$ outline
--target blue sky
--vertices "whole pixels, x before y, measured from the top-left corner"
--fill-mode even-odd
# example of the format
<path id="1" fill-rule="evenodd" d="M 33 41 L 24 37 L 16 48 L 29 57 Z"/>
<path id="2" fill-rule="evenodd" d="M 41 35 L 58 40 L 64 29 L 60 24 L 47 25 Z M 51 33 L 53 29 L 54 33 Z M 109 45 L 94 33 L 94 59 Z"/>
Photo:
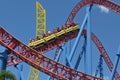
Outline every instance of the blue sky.
<path id="1" fill-rule="evenodd" d="M 1 0 L 0 3 L 0 25 L 9 32 L 21 41 L 26 44 L 28 44 L 30 39 L 30 38 L 35 37 L 35 16 L 36 9 L 35 8 L 36 0 L 18 0 L 20 1 L 12 0 Z M 120 22 L 120 15 L 117 14 L 111 11 L 110 11 L 107 13 L 101 12 L 101 11 L 96 4 L 94 6 L 91 13 L 91 27 L 93 34 L 94 32 L 103 44 L 105 48 L 113 63 L 115 60 L 115 59 L 119 44 L 120 44 L 120 36 L 119 38 L 120 31 L 119 33 L 120 27 L 119 28 Z M 42 0 L 38 0 L 43 6 L 46 10 L 47 16 L 47 31 L 49 30 L 53 31 L 53 30 L 56 26 L 60 26 L 64 24 L 66 21 L 70 13 L 73 8 L 79 1 L 80 0 Z M 92 43 L 93 62 L 93 69 L 96 68 L 97 65 L 99 52 L 95 45 Z M 81 25 L 84 18 L 85 17 L 86 7 L 84 7 L 77 15 L 75 18 L 75 21 L 80 23 L 79 27 Z M 111 75 L 107 73 L 110 73 L 107 67 L 106 68 L 106 64 L 104 64 L 104 75 L 106 76 Z M 24 65 L 24 71 L 23 73 L 27 72 L 25 71 L 29 72 L 29 66 L 25 64 Z M 14 72 L 18 74 L 16 70 L 12 67 L 7 68 L 10 69 Z M 24 74 L 25 80 L 26 80 L 28 74 Z M 118 0 L 114 0 L 115 2 L 120 3 L 120 1 Z M 82 69 L 79 71 L 83 71 L 83 69 Z M 81 66 L 83 65 L 81 62 Z M 3 50 L 2 47 L 1 50 Z M 93 73 L 95 72 L 94 70 Z M 120 71 L 119 72 L 120 74 Z"/>

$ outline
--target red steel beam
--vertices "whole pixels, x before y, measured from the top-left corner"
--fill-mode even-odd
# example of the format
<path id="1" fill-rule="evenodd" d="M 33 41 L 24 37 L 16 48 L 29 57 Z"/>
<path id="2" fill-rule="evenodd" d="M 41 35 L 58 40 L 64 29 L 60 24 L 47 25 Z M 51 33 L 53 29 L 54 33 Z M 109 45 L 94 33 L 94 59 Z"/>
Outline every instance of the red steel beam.
<path id="1" fill-rule="evenodd" d="M 113 64 L 106 51 L 99 39 L 97 38 L 95 34 L 92 33 L 91 36 L 92 41 L 94 42 L 100 52 L 103 57 L 103 58 L 105 61 L 110 71 L 112 72 L 113 66 Z M 116 70 L 115 74 L 115 78 L 118 80 L 120 80 L 120 78 L 118 72 Z M 84 30 L 82 34 L 82 35 L 86 36 L 86 30 Z"/>
<path id="2" fill-rule="evenodd" d="M 33 47 L 33 49 L 34 49 L 39 52 L 41 53 L 46 52 L 53 49 L 58 47 L 65 43 L 66 42 L 67 42 L 72 39 L 76 37 L 79 31 L 79 29 L 75 30 L 74 30 L 70 32 L 60 36 L 51 40 L 46 42 L 46 44 L 43 43 L 38 45 L 38 46 Z M 23 61 L 18 58 L 11 57 L 13 58 L 10 58 L 7 65 L 9 66 L 14 65 L 13 63 L 13 59 L 16 63 L 19 63 Z"/>
<path id="3" fill-rule="evenodd" d="M 66 23 L 67 27 L 68 26 L 72 24 L 74 24 L 73 20 L 78 11 L 84 6 L 88 4 L 97 4 L 102 5 L 110 9 L 119 14 L 120 14 L 120 6 L 117 4 L 111 1 L 107 0 L 83 0 L 79 2 L 72 11 Z M 11 39 L 9 43 L 9 38 L 8 40 L 9 44 L 8 42 L 10 48 L 11 47 L 13 48 L 17 45 L 13 43 L 17 41 L 14 41 L 14 38 L 12 41 Z M 112 68 L 110 65 L 112 64 L 109 64 L 110 68 Z M 6 40 L 5 43 L 7 42 Z M 0 39 L 1 39 L 1 38 L 0 37 Z"/>
<path id="4" fill-rule="evenodd" d="M 102 5 L 108 8 L 109 9 L 110 9 L 119 14 L 120 14 L 120 5 L 117 4 L 111 1 L 107 0 L 83 0 L 79 2 L 75 7 L 74 9 L 73 7 L 73 9 L 67 20 L 66 25 L 69 26 L 74 24 L 73 20 L 76 15 L 80 9 L 84 6 L 88 4 L 97 4 Z M 54 43 L 56 42 L 55 40 L 51 41 L 48 43 L 47 44 L 49 45 L 46 45 L 50 47 L 47 49 L 46 46 L 39 46 L 37 49 L 37 47 L 35 48 L 38 52 L 39 50 L 40 52 L 39 47 L 42 47 L 40 48 L 44 50 L 42 51 L 47 51 L 55 48 L 58 46 Z M 61 44 L 58 45 L 60 45 L 64 43 L 65 41 L 64 40 L 66 39 L 61 38 L 57 39 L 61 41 Z M 8 65 L 12 65 L 12 64 L 10 60 Z M 22 62 L 20 61 L 22 60 L 18 61 L 16 62 Z M 64 37 L 63 35 L 62 37 Z"/>
<path id="5" fill-rule="evenodd" d="M 87 80 L 95 80 L 93 79 L 100 80 L 104 80 L 84 73 L 77 71 L 69 67 L 63 65 L 59 63 L 54 61 L 55 60 L 50 59 L 43 55 L 39 53 L 33 49 L 27 46 L 15 38 L 6 31 L 1 27 L 0 28 L 0 44 L 5 47 L 12 53 L 17 57 L 21 59 L 23 61 L 37 69 L 49 75 L 54 78 L 61 80 L 68 80 L 70 77 L 74 79 L 72 80 L 82 80 L 84 76 L 84 79 Z M 40 65 L 41 63 L 45 65 L 41 66 Z"/>
<path id="6" fill-rule="evenodd" d="M 78 12 L 79 10 L 80 12 L 80 9 L 86 5 L 91 4 L 95 4 L 102 5 L 107 8 L 113 11 L 118 14 L 120 14 L 120 5 L 116 3 L 109 0 L 81 0 L 73 9 L 70 14 L 65 24 L 68 26 L 70 26 L 70 25 L 75 23 L 73 21 L 75 17 Z M 104 48 L 98 39 L 93 35 L 92 34 L 92 38 L 95 38 L 93 40 L 96 45 L 98 48 L 100 52 L 103 56 L 105 61 L 108 66 L 108 67 L 110 70 L 111 72 L 113 68 L 113 66 L 112 61 L 111 61 Z M 119 75 L 116 71 L 115 74 L 115 78 L 118 80 L 120 80 L 120 76 Z M 101 46 L 103 47 L 100 47 Z"/>
<path id="7" fill-rule="evenodd" d="M 74 24 L 73 20 L 78 12 L 80 11 L 80 9 L 86 5 L 91 4 L 95 4 L 102 5 L 107 8 L 113 11 L 118 14 L 120 14 L 120 5 L 116 3 L 109 0 L 81 0 L 73 9 L 70 14 L 66 22 L 67 27 L 68 26 L 72 24 Z"/>

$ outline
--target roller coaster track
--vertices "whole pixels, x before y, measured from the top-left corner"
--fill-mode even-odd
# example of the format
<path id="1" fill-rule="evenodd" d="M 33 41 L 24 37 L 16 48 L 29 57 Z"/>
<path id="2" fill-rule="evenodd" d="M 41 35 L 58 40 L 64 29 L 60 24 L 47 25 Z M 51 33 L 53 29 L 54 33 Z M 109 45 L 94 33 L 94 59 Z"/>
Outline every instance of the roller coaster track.
<path id="1" fill-rule="evenodd" d="M 21 59 L 23 61 L 27 63 L 41 71 L 55 78 L 63 80 L 70 78 L 67 76 L 71 76 L 73 78 L 77 77 L 75 78 L 79 80 L 80 80 L 85 78 L 86 80 L 89 79 L 91 80 L 96 79 L 100 80 L 100 79 L 86 74 L 84 73 L 79 72 L 72 69 L 63 65 L 52 60 L 46 57 L 32 49 L 28 47 L 15 38 L 7 32 L 2 28 L 0 28 L 0 44 L 4 46 L 8 49 L 15 55 L 16 55 L 16 57 Z M 119 14 L 120 14 L 120 6 L 117 4 L 111 1 L 107 0 L 83 0 L 79 2 L 72 11 L 70 15 L 67 20 L 66 24 L 64 24 L 68 27 L 73 25 L 74 24 L 73 20 L 78 11 L 84 6 L 88 4 L 97 4 L 102 5 L 115 12 Z M 92 38 L 94 42 L 103 56 L 110 70 L 111 71 L 113 67 L 113 65 L 104 48 L 99 40 L 93 35 L 92 34 Z M 115 78 L 118 80 L 120 80 L 119 75 L 116 71 L 115 76 Z M 42 67 L 40 67 L 39 64 L 41 63 L 46 64 Z M 66 42 L 65 40 L 62 41 Z M 64 39 L 63 37 L 62 39 Z"/>
<path id="2" fill-rule="evenodd" d="M 46 52 L 53 49 L 58 47 L 65 43 L 66 42 L 70 40 L 71 40 L 71 39 L 76 37 L 79 31 L 79 27 L 77 26 L 73 26 L 66 28 L 67 27 L 63 27 L 60 29 L 59 27 L 59 30 L 55 30 L 55 32 L 51 34 L 47 34 L 49 35 L 39 40 L 29 43 L 28 46 L 31 47 L 40 53 Z M 8 62 L 8 66 L 13 65 L 14 65 L 13 61 L 16 63 L 22 62 L 22 60 L 18 58 L 14 58 L 12 57 Z"/>
<path id="3" fill-rule="evenodd" d="M 59 63 L 54 61 L 55 60 L 50 59 L 43 55 L 38 53 L 38 52 L 33 49 L 28 47 L 18 40 L 11 35 L 1 27 L 0 28 L 0 44 L 7 48 L 7 49 L 17 57 L 21 59 L 23 61 L 37 69 L 49 75 L 54 78 L 61 80 L 68 80 L 71 76 L 73 79 L 74 80 L 75 80 L 76 77 L 77 80 L 81 80 L 81 78 L 88 80 L 92 80 L 96 79 L 98 80 L 102 80 L 102 79 L 89 75 L 86 74 L 75 70 L 66 66 L 63 65 Z M 45 65 L 44 66 L 40 66 L 41 63 Z"/>
<path id="4" fill-rule="evenodd" d="M 102 44 L 96 36 L 96 35 L 92 33 L 91 36 L 92 40 L 95 44 L 99 50 L 100 52 L 103 57 L 103 58 L 107 65 L 110 71 L 112 71 L 113 67 L 113 64 L 106 51 Z M 115 73 L 115 78 L 118 80 L 120 79 L 119 75 L 116 71 Z M 86 36 L 86 30 L 83 30 L 83 31 L 82 35 Z"/>
<path id="5" fill-rule="evenodd" d="M 91 37 L 93 41 L 96 45 L 104 59 L 106 63 L 110 70 L 111 72 L 113 68 L 113 66 L 112 62 L 107 54 L 107 53 L 102 44 L 96 36 L 96 35 L 92 33 L 91 36 Z M 118 79 L 119 79 L 119 75 L 116 71 L 115 73 L 115 78 Z M 17 58 L 16 59 L 17 64 L 18 63 L 22 61 L 21 59 Z M 86 36 L 86 30 L 83 30 L 83 31 L 82 35 L 85 36 Z M 15 64 L 12 62 L 8 62 L 8 66 L 13 65 Z"/>
<path id="6" fill-rule="evenodd" d="M 91 4 L 96 4 L 101 5 L 113 11 L 118 14 L 120 14 L 120 5 L 116 3 L 109 0 L 81 0 L 73 9 L 70 14 L 66 22 L 66 23 L 68 26 L 72 24 L 70 23 L 74 24 L 73 20 L 78 12 L 79 10 L 80 12 L 80 9 L 86 5 Z"/>

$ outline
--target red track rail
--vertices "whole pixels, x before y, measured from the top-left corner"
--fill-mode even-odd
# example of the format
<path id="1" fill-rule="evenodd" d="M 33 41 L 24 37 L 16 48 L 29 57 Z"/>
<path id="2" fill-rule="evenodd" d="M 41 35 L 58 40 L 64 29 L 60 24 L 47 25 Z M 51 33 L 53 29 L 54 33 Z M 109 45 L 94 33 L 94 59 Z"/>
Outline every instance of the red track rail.
<path id="1" fill-rule="evenodd" d="M 78 12 L 84 6 L 88 4 L 99 4 L 99 5 L 102 5 L 108 8 L 108 9 L 110 9 L 117 13 L 120 14 L 120 6 L 117 4 L 111 1 L 108 0 L 82 0 L 73 9 L 67 20 L 66 24 L 67 26 L 73 25 L 74 23 L 73 20 Z M 49 43 L 50 46 L 51 44 L 54 45 L 54 46 L 52 46 L 53 48 L 52 49 L 55 48 L 58 45 L 54 44 L 55 42 L 54 40 Z M 63 38 L 61 38 L 59 40 L 62 42 L 60 45 L 63 44 L 65 41 Z M 8 65 L 12 65 L 12 63 L 10 61 Z M 20 60 L 19 59 L 17 59 L 17 62 L 20 62 Z M 62 39 L 63 41 L 61 41 Z M 46 51 L 46 50 L 43 50 Z M 76 33 L 77 34 L 77 33 Z M 55 46 L 55 47 L 54 46 Z M 51 50 L 51 49 L 50 49 Z"/>
<path id="2" fill-rule="evenodd" d="M 108 8 L 109 9 L 110 9 L 119 14 L 120 14 L 120 6 L 117 4 L 111 1 L 107 0 L 83 0 L 79 2 L 72 11 L 66 23 L 66 25 L 69 25 L 67 26 L 74 24 L 73 20 L 76 15 L 80 9 L 84 6 L 88 4 L 97 4 L 102 5 Z M 20 42 L 22 44 L 13 44 L 16 42 L 15 38 L 12 38 L 11 42 L 8 40 L 11 39 L 11 36 L 9 37 L 8 35 L 7 38 L 6 36 L 7 42 L 5 39 L 4 41 L 6 42 L 1 42 L 1 44 L 8 48 L 16 55 L 18 55 L 16 56 L 24 60 L 25 61 L 26 56 L 28 57 L 29 55 L 32 59 L 33 57 L 33 60 L 36 59 L 37 55 L 38 57 L 38 54 L 34 54 L 34 53 L 38 53 L 34 51 L 29 53 L 30 52 L 26 51 L 26 50 L 25 48 L 25 53 L 26 52 L 28 52 L 24 54 L 26 55 L 24 57 L 22 53 L 21 53 L 23 57 L 20 56 L 20 52 L 19 54 L 12 50 L 13 49 L 19 46 L 20 48 L 24 48 L 24 47 L 27 48 L 29 51 L 29 48 L 25 46 Z M 110 70 L 112 70 L 113 66 L 112 65 L 114 64 L 112 64 L 110 59 L 109 58 L 107 54 L 105 54 L 106 52 L 105 49 L 100 47 L 102 47 L 102 43 L 100 46 L 100 41 L 98 40 L 99 41 L 95 41 L 95 43 L 99 49 L 104 58 L 108 58 L 106 59 L 105 60 L 105 61 L 107 64 Z M 42 55 L 41 54 L 39 58 L 42 59 L 40 58 L 44 59 L 40 62 L 45 62 L 44 57 L 45 59 L 47 58 Z M 48 59 L 48 63 L 46 60 L 47 68 L 51 68 L 49 66 L 51 61 L 53 60 L 49 61 Z M 115 77 L 119 80 L 119 76 L 116 72 L 115 74 L 117 74 L 117 77 Z M 94 37 L 96 36 L 91 36 L 95 39 L 93 41 L 98 39 Z M 9 43 L 10 44 L 5 45 L 7 44 L 3 44 L 6 43 L 8 42 L 9 42 Z M 43 68 L 36 68 L 41 70 Z M 32 56 L 30 55 L 34 55 L 34 57 Z M 28 62 L 26 63 L 29 63 L 29 59 Z M 4 38 L 5 38 L 5 37 L 1 36 Z M 43 70 L 42 70 L 43 72 L 45 71 Z M 101 52 L 104 51 L 105 51 L 105 52 Z M 56 64 L 58 65 L 57 62 Z M 1 37 L 0 39 L 1 41 Z M 31 48 L 30 50 L 32 50 Z M 32 63 L 31 61 L 30 63 Z M 37 66 L 36 64 L 35 66 Z M 46 71 L 45 73 L 47 73 Z"/>
<path id="3" fill-rule="evenodd" d="M 112 71 L 113 67 L 113 64 L 106 51 L 99 39 L 97 38 L 95 34 L 92 33 L 91 36 L 92 40 L 95 44 L 99 50 L 100 52 L 103 57 L 103 58 L 105 61 L 110 71 Z M 115 78 L 118 80 L 120 80 L 119 74 L 116 72 L 115 73 Z M 86 36 L 86 30 L 84 30 L 82 34 L 82 35 Z"/>
<path id="4" fill-rule="evenodd" d="M 93 41 L 96 45 L 104 59 L 110 71 L 112 71 L 113 67 L 113 64 L 108 55 L 105 49 L 102 44 L 99 40 L 95 35 L 95 33 L 94 35 L 93 32 L 91 37 Z M 119 75 L 116 71 L 115 74 L 115 78 L 119 80 L 120 78 L 119 79 Z M 18 58 L 15 59 L 17 63 L 22 62 L 22 60 Z M 13 62 L 9 62 L 8 66 L 13 65 L 15 64 Z M 86 36 L 86 30 L 84 30 L 82 34 L 85 36 Z"/>
<path id="5" fill-rule="evenodd" d="M 78 31 L 79 33 L 79 28 L 77 29 L 72 31 L 58 37 L 44 43 L 38 45 L 32 48 L 34 49 L 40 53 L 46 52 L 53 49 L 58 47 L 65 43 L 66 42 L 76 37 L 77 37 Z M 16 62 L 16 64 L 22 62 L 22 60 L 17 57 L 12 56 L 11 58 L 10 56 L 10 58 L 7 65 L 10 66 L 15 64 Z M 61 28 L 61 30 L 62 30 L 62 29 Z M 14 61 L 14 62 L 13 63 L 13 61 Z"/>
<path id="6" fill-rule="evenodd" d="M 120 14 L 120 5 L 113 2 L 109 0 L 81 0 L 73 9 L 70 14 L 66 22 L 66 26 L 67 24 L 68 26 L 72 24 L 74 24 L 73 20 L 78 12 L 79 10 L 80 12 L 80 9 L 86 5 L 91 4 L 95 4 L 102 5 L 107 8 L 115 12 L 116 13 Z"/>
<path id="7" fill-rule="evenodd" d="M 113 63 L 112 62 L 107 54 L 107 53 L 105 49 L 100 41 L 95 35 L 95 33 L 94 35 L 93 32 L 91 37 L 93 41 L 96 45 L 104 59 L 110 71 L 112 71 L 113 67 Z M 18 62 L 22 62 L 22 60 L 18 58 L 13 59 L 16 61 L 14 62 L 20 63 Z M 8 62 L 8 66 L 16 64 L 11 60 L 12 61 Z M 118 79 L 119 79 L 119 75 L 116 71 L 115 73 L 115 78 Z M 86 36 L 86 30 L 84 30 L 82 34 L 85 36 Z"/>
<path id="8" fill-rule="evenodd" d="M 120 14 L 120 5 L 113 2 L 109 0 L 81 0 L 73 9 L 70 14 L 66 22 L 67 27 L 68 26 L 74 24 L 73 20 L 78 12 L 81 8 L 88 4 L 97 4 L 102 5 L 107 8 L 113 11 L 118 14 Z M 104 59 L 110 71 L 112 71 L 113 67 L 112 61 L 111 61 L 104 48 L 101 43 L 97 38 L 98 37 L 94 37 L 96 36 L 92 34 L 92 39 L 96 45 L 103 56 Z M 120 80 L 120 77 L 118 73 L 116 71 L 115 74 L 115 78 L 118 80 Z"/>
<path id="9" fill-rule="evenodd" d="M 18 57 L 23 61 L 27 63 L 37 69 L 53 77 L 54 78 L 61 80 L 68 80 L 70 76 L 71 77 L 74 78 L 71 80 L 83 80 L 81 79 L 90 80 L 94 80 L 94 79 L 98 80 L 102 80 L 102 79 L 89 75 L 86 74 L 75 70 L 66 66 L 63 65 L 50 59 L 43 55 L 38 53 L 38 52 L 31 48 L 25 45 L 21 42 L 15 38 L 6 31 L 1 27 L 0 28 L 0 44 L 7 48 L 7 49 L 17 57 Z M 41 66 L 40 65 L 41 63 L 45 65 Z"/>

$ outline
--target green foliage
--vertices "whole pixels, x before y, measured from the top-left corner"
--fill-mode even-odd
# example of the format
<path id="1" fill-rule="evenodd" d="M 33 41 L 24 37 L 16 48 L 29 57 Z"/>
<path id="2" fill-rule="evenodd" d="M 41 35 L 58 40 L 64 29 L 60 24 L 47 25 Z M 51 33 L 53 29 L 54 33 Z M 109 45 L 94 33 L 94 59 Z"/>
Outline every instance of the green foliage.
<path id="1" fill-rule="evenodd" d="M 8 71 L 1 71 L 0 74 L 0 80 L 6 80 L 4 79 L 8 80 L 6 79 L 11 80 L 16 80 L 16 78 L 14 74 L 12 72 Z"/>

